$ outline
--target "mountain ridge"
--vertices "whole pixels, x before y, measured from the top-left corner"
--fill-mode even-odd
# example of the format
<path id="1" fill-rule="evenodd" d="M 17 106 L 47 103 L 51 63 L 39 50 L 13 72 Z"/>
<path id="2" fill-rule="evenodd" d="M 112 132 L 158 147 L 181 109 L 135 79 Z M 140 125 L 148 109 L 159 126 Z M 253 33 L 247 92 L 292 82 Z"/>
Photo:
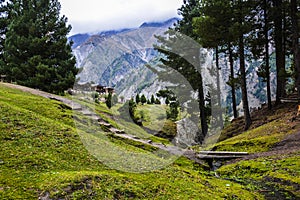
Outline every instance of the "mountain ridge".
<path id="1" fill-rule="evenodd" d="M 92 82 L 106 85 L 112 87 L 120 84 L 120 82 L 126 82 L 127 88 L 122 87 L 122 92 L 119 87 L 115 90 L 124 97 L 129 98 L 138 90 L 138 86 L 134 87 L 133 93 L 129 93 L 123 92 L 130 88 L 133 83 L 128 76 L 136 76 L 135 80 L 143 78 L 138 72 L 148 62 L 155 58 L 159 54 L 154 49 L 153 45 L 156 41 L 155 35 L 161 35 L 179 19 L 177 18 L 172 18 L 163 22 L 149 22 L 143 23 L 139 28 L 107 31 L 95 34 L 80 40 L 83 36 L 81 35 L 75 36 L 69 39 L 76 38 L 74 39 L 79 42 L 73 45 L 73 52 L 77 59 L 77 66 L 84 68 L 78 76 L 81 82 Z M 147 76 L 145 81 L 139 81 L 139 83 L 144 82 L 155 82 L 155 75 L 149 69 L 145 69 L 145 74 L 152 73 L 152 75 Z M 157 91 L 153 91 L 154 94 Z"/>
<path id="2" fill-rule="evenodd" d="M 80 33 L 72 35 L 68 38 L 70 40 L 68 41 L 73 41 L 73 43 L 72 47 L 75 48 L 82 44 L 93 35 L 98 35 L 104 37 L 115 35 L 121 33 L 128 31 L 136 30 L 136 29 L 148 27 L 169 27 L 169 25 L 181 19 L 179 18 L 174 17 L 164 21 L 154 21 L 146 22 L 142 23 L 139 27 L 132 28 L 128 28 L 112 29 L 101 31 L 97 33 Z"/>
<path id="3" fill-rule="evenodd" d="M 171 84 L 166 82 L 160 82 L 157 75 L 146 66 L 150 63 L 157 67 L 161 64 L 159 60 L 160 55 L 152 46 L 158 42 L 154 35 L 162 35 L 171 27 L 178 21 L 178 18 L 172 18 L 163 22 L 144 22 L 140 27 L 132 29 L 126 29 L 106 31 L 92 35 L 78 35 L 79 39 L 75 37 L 77 43 L 73 47 L 73 52 L 77 59 L 77 66 L 82 68 L 81 73 L 77 75 L 81 82 L 92 82 L 105 85 L 110 87 L 114 87 L 118 95 L 129 99 L 139 93 L 144 93 L 148 99 L 151 95 L 156 93 L 159 89 L 163 89 Z M 249 97 L 250 107 L 255 108 L 260 107 L 265 101 L 266 84 L 261 82 L 251 82 L 259 79 L 256 72 L 259 62 L 255 62 L 247 62 L 248 76 L 247 82 L 249 89 Z M 227 58 L 224 56 L 220 58 L 221 75 L 222 101 L 223 107 L 229 107 L 229 113 L 231 109 L 230 88 L 226 83 L 229 76 L 229 66 Z M 206 50 L 205 63 L 202 68 L 205 85 L 211 84 L 215 86 L 215 82 L 211 74 L 211 68 L 214 64 L 214 59 L 213 50 Z M 271 59 L 271 80 L 275 82 L 275 63 Z M 237 89 L 237 98 L 238 108 L 242 114 L 241 94 Z M 238 71 L 238 60 L 235 64 L 236 71 Z M 272 88 L 273 98 L 275 94 L 275 88 Z M 205 89 L 206 93 L 209 90 Z"/>

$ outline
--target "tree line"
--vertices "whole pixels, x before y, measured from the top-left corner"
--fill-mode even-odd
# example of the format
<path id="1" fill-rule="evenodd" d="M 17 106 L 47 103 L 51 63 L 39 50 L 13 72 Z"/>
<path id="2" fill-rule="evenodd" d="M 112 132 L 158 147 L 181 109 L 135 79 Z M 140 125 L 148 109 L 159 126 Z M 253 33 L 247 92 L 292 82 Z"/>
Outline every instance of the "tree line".
<path id="1" fill-rule="evenodd" d="M 178 11 L 182 18 L 162 36 L 157 36 L 159 44 L 155 46 L 158 51 L 165 55 L 161 60 L 164 66 L 170 67 L 184 76 L 184 77 L 198 93 L 198 104 L 200 112 L 200 121 L 202 133 L 199 133 L 199 142 L 201 142 L 208 132 L 206 105 L 204 90 L 203 79 L 201 72 L 201 68 L 195 68 L 195 62 L 198 67 L 203 64 L 201 58 L 201 50 L 194 50 L 193 61 L 189 61 L 181 55 L 176 54 L 174 48 L 180 48 L 173 43 L 185 37 L 184 35 L 188 36 L 199 43 L 202 47 L 214 50 L 216 65 L 217 98 L 220 105 L 220 88 L 219 86 L 220 78 L 219 70 L 221 70 L 219 62 L 220 58 L 220 54 L 227 55 L 230 65 L 230 75 L 228 78 L 228 84 L 231 88 L 232 107 L 234 119 L 238 117 L 236 101 L 236 92 L 239 86 L 242 93 L 243 110 L 244 114 L 245 130 L 249 128 L 252 122 L 250 114 L 247 92 L 247 77 L 246 60 L 256 59 L 261 60 L 257 74 L 266 82 L 267 88 L 267 98 L 268 108 L 272 109 L 270 70 L 270 55 L 275 55 L 276 61 L 276 100 L 275 105 L 280 104 L 280 98 L 287 96 L 286 89 L 287 78 L 293 78 L 298 92 L 298 96 L 300 99 L 300 63 L 299 40 L 299 1 L 295 0 L 204 0 L 184 0 L 184 4 Z M 286 58 L 292 60 L 290 68 L 294 70 L 293 74 L 287 73 L 286 66 Z M 238 62 L 238 72 L 234 67 L 234 62 Z"/>
<path id="2" fill-rule="evenodd" d="M 76 61 L 72 53 L 71 45 L 68 41 L 67 36 L 71 29 L 71 25 L 67 25 L 67 18 L 64 16 L 60 16 L 60 12 L 61 6 L 58 0 L 0 0 L 0 74 L 6 76 L 7 81 L 11 81 L 23 85 L 53 93 L 62 93 L 67 89 L 73 86 L 78 69 L 75 67 Z"/>

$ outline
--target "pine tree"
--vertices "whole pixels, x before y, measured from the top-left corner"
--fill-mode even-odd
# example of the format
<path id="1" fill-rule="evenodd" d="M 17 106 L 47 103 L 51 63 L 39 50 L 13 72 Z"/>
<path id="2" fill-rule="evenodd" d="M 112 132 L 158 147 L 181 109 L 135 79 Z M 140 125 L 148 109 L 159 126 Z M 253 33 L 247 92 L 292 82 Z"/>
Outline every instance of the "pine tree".
<path id="1" fill-rule="evenodd" d="M 161 101 L 157 98 L 156 97 L 155 104 L 159 104 L 157 105 L 161 104 Z"/>
<path id="2" fill-rule="evenodd" d="M 241 76 L 240 83 L 242 91 L 242 95 L 245 120 L 245 129 L 248 129 L 251 123 L 251 119 L 250 115 L 248 102 L 246 81 L 245 50 L 245 35 L 251 30 L 251 24 L 245 19 L 250 17 L 251 5 L 251 1 L 213 0 L 204 0 L 200 6 L 199 11 L 201 13 L 199 17 L 195 18 L 193 22 L 194 26 L 194 32 L 198 34 L 200 43 L 205 47 L 215 49 L 216 56 L 217 78 L 217 83 L 220 83 L 218 71 L 219 67 L 218 56 L 219 58 L 219 47 L 228 46 L 229 55 L 230 57 L 231 71 L 229 83 L 232 88 L 232 92 L 234 116 L 237 117 L 235 94 L 234 74 L 233 65 L 232 44 L 238 44 L 238 52 L 240 64 L 240 68 Z M 217 87 L 218 104 L 220 105 L 220 88 Z M 221 111 L 218 118 L 222 118 Z"/>
<path id="3" fill-rule="evenodd" d="M 299 40 L 299 17 L 298 7 L 299 5 L 299 1 L 295 0 L 291 0 L 291 6 L 290 4 L 291 10 L 292 29 L 292 42 L 293 46 L 292 48 L 294 60 L 294 65 L 297 73 L 296 77 L 297 79 L 296 83 L 298 94 L 298 98 L 300 98 L 300 59 Z M 298 1 L 298 5 L 297 3 Z"/>
<path id="4" fill-rule="evenodd" d="M 168 106 L 169 104 L 169 109 L 167 111 L 167 119 L 170 119 L 174 121 L 177 120 L 179 112 L 179 110 L 178 109 L 180 105 L 178 100 L 174 92 L 168 89 L 164 90 L 160 90 L 157 94 L 158 97 L 161 97 L 166 99 L 165 102 Z"/>
<path id="5" fill-rule="evenodd" d="M 249 17 L 249 15 L 251 8 L 251 2 L 249 1 L 238 0 L 234 6 L 235 9 L 237 10 L 235 14 L 235 21 L 236 23 L 234 29 L 234 33 L 236 33 L 238 37 L 238 49 L 240 65 L 241 80 L 240 85 L 241 83 L 242 97 L 244 114 L 245 128 L 243 129 L 248 130 L 252 122 L 250 114 L 248 98 L 247 86 L 246 71 L 245 58 L 246 60 L 245 53 L 245 34 L 249 33 L 251 29 L 251 24 L 245 19 Z"/>
<path id="6" fill-rule="evenodd" d="M 214 75 L 216 79 L 217 86 L 215 92 L 211 95 L 215 96 L 216 102 L 214 107 L 218 112 L 216 113 L 217 123 L 219 127 L 223 127 L 223 119 L 221 105 L 220 77 L 219 71 L 221 70 L 219 63 L 219 54 L 224 50 L 224 46 L 232 42 L 233 38 L 232 34 L 227 27 L 230 27 L 232 23 L 232 11 L 230 8 L 230 2 L 227 0 L 203 0 L 199 12 L 201 13 L 200 17 L 194 18 L 193 22 L 194 32 L 198 35 L 200 44 L 205 48 L 214 49 L 215 53 L 216 66 L 214 70 L 215 71 Z M 235 85 L 230 85 L 232 88 L 232 98 L 234 115 L 235 119 L 237 117 L 236 106 Z M 235 76 L 231 74 L 230 78 Z M 221 11 L 222 15 L 219 15 Z M 212 65 L 212 69 L 214 68 Z"/>
<path id="7" fill-rule="evenodd" d="M 4 57 L 6 64 L 6 74 L 10 80 L 15 81 L 19 84 L 43 90 L 48 92 L 59 93 L 63 92 L 74 84 L 75 78 L 78 70 L 75 66 L 76 62 L 75 58 L 72 54 L 71 45 L 67 39 L 67 34 L 71 31 L 71 26 L 66 26 L 67 18 L 64 16 L 60 17 L 60 11 L 61 7 L 58 0 L 12 0 L 9 5 L 9 11 L 8 15 L 11 21 L 10 22 L 6 36 L 4 50 Z"/>
<path id="8" fill-rule="evenodd" d="M 112 94 L 112 105 L 116 105 L 118 102 L 118 96 L 116 94 Z"/>
<path id="9" fill-rule="evenodd" d="M 106 106 L 110 109 L 111 108 L 113 104 L 112 99 L 113 101 L 112 96 L 112 95 L 113 94 L 109 93 L 106 98 L 106 102 L 105 100 Z"/>
<path id="10" fill-rule="evenodd" d="M 170 104 L 170 101 L 168 97 L 167 97 L 165 101 L 165 104 L 168 105 Z"/>
<path id="11" fill-rule="evenodd" d="M 276 56 L 276 60 L 277 80 L 276 101 L 276 104 L 280 104 L 280 98 L 284 97 L 285 95 L 285 73 L 286 75 L 285 66 L 285 58 L 283 42 L 283 31 L 284 31 L 282 26 L 283 22 L 283 4 L 282 0 L 273 0 L 274 10 L 276 10 L 276 15 L 275 13 L 273 14 L 274 28 L 274 37 Z"/>
<path id="12" fill-rule="evenodd" d="M 205 110 L 205 100 L 203 80 L 201 72 L 201 67 L 204 63 L 203 55 L 201 53 L 201 48 L 200 44 L 195 45 L 195 41 L 199 39 L 193 31 L 192 22 L 194 17 L 199 17 L 199 13 L 197 9 L 199 5 L 199 1 L 193 0 L 185 0 L 183 6 L 179 9 L 179 13 L 183 18 L 176 24 L 174 28 L 166 32 L 166 36 L 157 37 L 159 44 L 155 46 L 158 51 L 167 57 L 160 59 L 164 66 L 171 68 L 181 74 L 189 83 L 193 89 L 193 90 L 197 91 L 198 97 L 198 105 L 200 112 L 200 119 L 201 129 L 202 133 L 197 133 L 197 141 L 201 143 L 208 132 L 208 125 L 206 120 L 207 118 Z M 181 52 L 180 55 L 176 54 L 176 51 L 185 49 L 185 52 Z M 178 79 L 173 81 L 178 85 Z M 194 121 L 197 125 L 199 122 Z M 188 40 L 186 36 L 190 36 Z M 189 40 L 193 38 L 193 41 Z M 191 44 L 187 43 L 191 41 Z"/>
<path id="13" fill-rule="evenodd" d="M 147 103 L 147 99 L 144 94 L 141 96 L 141 103 L 143 104 Z"/>
<path id="14" fill-rule="evenodd" d="M 221 103 L 220 98 L 219 73 L 219 53 L 224 52 L 228 54 L 230 66 L 229 85 L 231 87 L 232 109 L 234 118 L 238 117 L 237 109 L 236 96 L 236 90 L 237 88 L 235 82 L 236 82 L 234 68 L 233 48 L 233 44 L 235 44 L 236 36 L 229 30 L 233 25 L 233 11 L 230 0 L 205 0 L 202 7 L 203 16 L 199 18 L 194 19 L 195 32 L 199 35 L 200 41 L 204 47 L 215 48 L 216 57 L 217 77 L 217 87 L 218 100 L 219 108 Z M 222 115 L 221 111 L 219 115 Z"/>
<path id="15" fill-rule="evenodd" d="M 270 1 L 264 0 L 263 1 L 257 0 L 256 6 L 255 13 L 257 17 L 257 20 L 255 20 L 255 28 L 251 32 L 247 40 L 249 44 L 250 49 L 253 56 L 256 60 L 262 59 L 263 63 L 259 67 L 257 73 L 259 77 L 261 77 L 263 82 L 266 82 L 267 86 L 267 95 L 268 109 L 270 110 L 272 107 L 271 95 L 270 64 L 270 54 L 269 50 L 270 44 L 270 35 L 269 33 L 271 29 L 270 16 Z"/>
<path id="16" fill-rule="evenodd" d="M 155 103 L 155 99 L 153 94 L 152 93 L 151 100 L 151 104 L 154 104 Z"/>
<path id="17" fill-rule="evenodd" d="M 137 94 L 135 98 L 136 105 L 137 103 L 138 105 L 141 101 L 139 94 Z"/>
<path id="18" fill-rule="evenodd" d="M 3 51 L 5 39 L 5 35 L 6 35 L 7 28 L 9 21 L 7 16 L 8 10 L 8 8 L 6 4 L 5 5 L 5 0 L 0 0 L 0 59 L 3 60 Z"/>

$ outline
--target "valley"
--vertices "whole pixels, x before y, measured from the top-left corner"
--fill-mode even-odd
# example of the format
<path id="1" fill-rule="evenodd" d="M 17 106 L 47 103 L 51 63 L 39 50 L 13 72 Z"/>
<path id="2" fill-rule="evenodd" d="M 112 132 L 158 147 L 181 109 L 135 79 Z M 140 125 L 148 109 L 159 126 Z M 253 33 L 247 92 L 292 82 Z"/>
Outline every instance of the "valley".
<path id="1" fill-rule="evenodd" d="M 125 199 L 131 198 L 154 199 L 168 198 L 175 199 L 189 199 L 193 198 L 214 199 L 234 198 L 243 199 L 267 199 L 273 194 L 280 199 L 287 198 L 296 199 L 299 194 L 299 180 L 292 177 L 299 175 L 298 169 L 299 145 L 287 141 L 293 141 L 299 130 L 298 120 L 295 116 L 296 112 L 295 105 L 280 107 L 267 115 L 267 119 L 264 124 L 256 125 L 250 130 L 232 137 L 227 135 L 229 130 L 239 126 L 239 120 L 232 123 L 223 133 L 228 138 L 208 148 L 216 150 L 235 151 L 247 151 L 251 153 L 248 158 L 228 163 L 212 173 L 205 162 L 197 163 L 178 156 L 173 157 L 163 151 L 158 151 L 153 145 L 141 142 L 138 138 L 169 146 L 169 141 L 149 135 L 133 123 L 117 121 L 113 110 L 107 109 L 105 105 L 99 105 L 89 102 L 76 102 L 82 105 L 87 106 L 112 125 L 124 129 L 126 134 L 134 134 L 136 139 L 121 137 L 98 128 L 96 124 L 78 112 L 79 108 L 72 111 L 70 106 L 64 104 L 54 96 L 39 97 L 20 90 L 19 86 L 0 84 L 1 111 L 1 138 L 2 142 L 1 161 L 0 198 L 31 198 L 58 199 L 62 198 Z"/>

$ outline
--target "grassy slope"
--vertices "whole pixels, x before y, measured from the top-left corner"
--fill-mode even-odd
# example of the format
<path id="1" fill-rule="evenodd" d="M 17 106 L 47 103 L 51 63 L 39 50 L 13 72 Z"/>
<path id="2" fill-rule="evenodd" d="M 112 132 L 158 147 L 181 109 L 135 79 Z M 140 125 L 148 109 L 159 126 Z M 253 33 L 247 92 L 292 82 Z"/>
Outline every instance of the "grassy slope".
<path id="1" fill-rule="evenodd" d="M 249 187 L 257 188 L 257 190 L 265 191 L 273 199 L 300 199 L 300 164 L 299 160 L 300 156 L 300 151 L 292 153 L 287 153 L 283 152 L 290 149 L 286 149 L 273 155 L 265 155 L 257 159 L 241 161 L 233 164 L 226 165 L 217 170 L 222 177 L 237 181 Z M 276 110 L 266 114 L 264 110 L 255 115 L 255 121 L 260 122 L 265 121 L 266 123 L 260 126 L 254 125 L 253 129 L 228 139 L 216 144 L 212 149 L 216 150 L 239 151 L 247 151 L 251 153 L 266 152 L 272 150 L 272 147 L 282 140 L 288 135 L 295 134 L 299 129 L 299 122 L 293 122 L 293 119 L 296 115 L 296 105 L 290 104 L 279 106 Z M 227 129 L 234 129 L 240 127 L 239 123 L 234 123 Z M 281 196 L 277 196 L 276 190 L 281 191 Z"/>
<path id="2" fill-rule="evenodd" d="M 268 151 L 272 146 L 282 140 L 287 134 L 291 134 L 295 132 L 292 125 L 285 122 L 285 120 L 277 120 L 272 122 L 271 122 L 254 129 L 245 132 L 241 134 L 236 136 L 220 142 L 213 147 L 214 150 L 221 150 L 221 151 L 225 150 L 230 151 L 245 151 L 251 153 L 255 153 Z"/>
<path id="3" fill-rule="evenodd" d="M 46 196 L 50 193 L 51 198 L 84 199 L 198 199 L 257 199 L 262 198 L 259 194 L 248 188 L 236 183 L 216 178 L 203 170 L 201 166 L 196 165 L 182 158 L 177 160 L 164 169 L 146 173 L 130 173 L 109 169 L 87 151 L 82 142 L 87 137 L 94 137 L 96 143 L 106 142 L 107 138 L 102 138 L 101 133 L 94 129 L 93 125 L 89 126 L 84 122 L 73 122 L 72 115 L 81 118 L 80 114 L 76 114 L 58 102 L 31 95 L 15 90 L 6 88 L 0 84 L 0 137 L 1 141 L 0 162 L 0 199 L 36 199 L 40 196 Z M 115 143 L 117 148 L 125 148 L 132 152 L 139 152 L 146 151 L 120 141 Z"/>

